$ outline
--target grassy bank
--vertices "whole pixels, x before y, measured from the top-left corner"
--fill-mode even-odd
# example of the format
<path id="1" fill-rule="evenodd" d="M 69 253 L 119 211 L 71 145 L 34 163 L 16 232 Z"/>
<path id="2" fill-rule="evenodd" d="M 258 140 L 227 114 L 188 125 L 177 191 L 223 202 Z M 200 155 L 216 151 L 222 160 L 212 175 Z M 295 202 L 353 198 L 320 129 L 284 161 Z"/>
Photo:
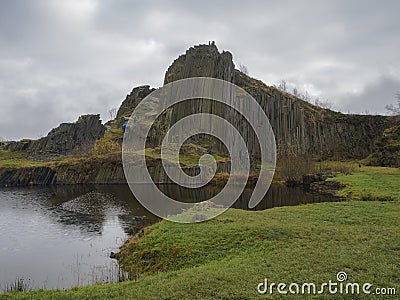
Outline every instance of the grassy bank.
<path id="1" fill-rule="evenodd" d="M 164 221 L 149 227 L 139 239 L 132 238 L 121 248 L 120 263 L 136 280 L 122 283 L 73 288 L 65 291 L 36 291 L 25 293 L 10 293 L 0 296 L 1 299 L 243 299 L 280 298 L 275 288 L 273 295 L 258 295 L 257 284 L 267 278 L 269 282 L 297 283 L 312 282 L 318 287 L 329 280 L 337 283 L 336 274 L 341 271 L 347 273 L 348 282 L 363 284 L 367 282 L 372 284 L 371 293 L 377 288 L 396 288 L 397 296 L 385 295 L 383 299 L 397 299 L 400 292 L 400 185 L 400 173 L 398 169 L 356 166 L 352 175 L 338 175 L 335 179 L 347 185 L 339 194 L 356 199 L 373 201 L 352 201 L 332 203 L 321 203 L 290 207 L 282 207 L 256 212 L 231 209 L 213 220 L 198 224 L 180 224 Z M 329 295 L 326 288 L 325 293 L 314 298 L 345 299 L 369 299 L 372 295 Z M 281 298 L 310 298 L 309 295 L 288 295 Z"/>
<path id="2" fill-rule="evenodd" d="M 30 167 L 43 166 L 44 164 L 40 162 L 36 162 L 36 161 L 25 159 L 25 153 L 23 152 L 16 152 L 12 151 L 0 150 L 0 169 L 8 169 L 15 168 Z"/>
<path id="3" fill-rule="evenodd" d="M 23 299 L 187 299 L 260 299 L 256 291 L 256 285 L 265 278 L 273 282 L 313 282 L 320 284 L 329 280 L 336 282 L 336 275 L 340 270 L 347 273 L 349 282 L 372 283 L 374 287 L 394 287 L 400 292 L 400 273 L 398 269 L 400 262 L 400 203 L 396 201 L 389 202 L 369 201 L 353 201 L 349 202 L 311 204 L 294 207 L 284 207 L 256 212 L 231 209 L 217 218 L 204 223 L 187 225 L 178 224 L 164 221 L 151 227 L 142 238 L 130 240 L 124 247 L 121 254 L 121 263 L 133 273 L 143 273 L 137 280 L 123 283 L 76 288 L 65 291 L 37 291 L 26 293 L 10 293 L 3 296 L 4 299 L 18 298 Z M 342 299 L 354 299 L 354 295 L 337 295 L 331 298 Z M 356 298 L 367 299 L 368 296 L 360 295 Z M 275 289 L 274 299 L 278 296 Z"/>
<path id="4" fill-rule="evenodd" d="M 340 174 L 332 179 L 340 182 L 346 185 L 346 187 L 337 193 L 342 196 L 352 199 L 361 200 L 400 200 L 400 169 L 398 168 L 372 167 L 364 166 L 360 168 L 354 168 L 354 173 L 350 175 L 346 175 Z"/>

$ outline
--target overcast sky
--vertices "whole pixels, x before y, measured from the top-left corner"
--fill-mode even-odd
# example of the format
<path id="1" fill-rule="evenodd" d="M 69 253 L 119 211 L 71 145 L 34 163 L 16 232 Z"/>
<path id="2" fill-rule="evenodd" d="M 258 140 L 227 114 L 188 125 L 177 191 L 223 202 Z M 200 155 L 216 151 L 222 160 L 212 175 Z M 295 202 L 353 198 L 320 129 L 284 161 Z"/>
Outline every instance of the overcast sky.
<path id="1" fill-rule="evenodd" d="M 83 113 L 100 113 L 104 122 L 108 119 L 107 110 L 119 105 L 134 86 L 149 84 L 154 87 L 161 87 L 165 71 L 175 58 L 193 45 L 215 40 L 220 51 L 227 50 L 233 54 L 235 64 L 246 64 L 251 76 L 273 85 L 282 79 L 302 90 L 332 102 L 336 110 L 356 112 L 385 113 L 385 105 L 395 102 L 394 94 L 400 90 L 400 1 L 210 1 L 150 1 L 98 0 L 38 1 L 1 0 L 0 6 L 0 136 L 4 139 L 38 138 L 62 122 L 73 122 Z"/>

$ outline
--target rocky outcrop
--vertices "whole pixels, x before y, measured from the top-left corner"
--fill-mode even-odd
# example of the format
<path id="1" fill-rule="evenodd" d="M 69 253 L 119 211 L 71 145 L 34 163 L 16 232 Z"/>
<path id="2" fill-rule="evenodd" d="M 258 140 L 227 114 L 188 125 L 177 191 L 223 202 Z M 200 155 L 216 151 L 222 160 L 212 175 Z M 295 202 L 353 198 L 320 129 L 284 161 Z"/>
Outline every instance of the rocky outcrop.
<path id="1" fill-rule="evenodd" d="M 278 148 L 291 146 L 301 153 L 308 154 L 321 159 L 333 159 L 364 158 L 376 149 L 374 142 L 386 128 L 393 126 L 394 119 L 386 116 L 372 115 L 348 115 L 317 107 L 282 91 L 266 85 L 260 81 L 251 78 L 236 70 L 235 83 L 243 88 L 257 100 L 266 113 L 273 128 Z"/>
<path id="2" fill-rule="evenodd" d="M 55 157 L 69 154 L 74 150 L 81 148 L 90 148 L 98 138 L 99 139 L 104 136 L 105 128 L 101 123 L 100 115 L 86 115 L 80 116 L 76 123 L 61 123 L 58 127 L 51 130 L 46 137 L 42 138 L 37 141 L 32 142 L 26 151 L 28 156 L 32 158 L 44 158 Z"/>
<path id="3" fill-rule="evenodd" d="M 386 129 L 376 143 L 376 149 L 366 160 L 367 164 L 370 165 L 390 167 L 400 167 L 400 125 Z"/>
<path id="4" fill-rule="evenodd" d="M 6 169 L 0 170 L 0 186 L 16 186 L 39 185 L 48 185 L 56 183 L 55 178 L 55 171 L 48 167 L 32 167 L 30 168 Z"/>
<path id="5" fill-rule="evenodd" d="M 0 142 L 0 150 L 17 151 L 26 151 L 29 147 L 33 141 L 33 140 L 28 139 L 24 139 L 20 141 L 8 141 Z"/>
<path id="6" fill-rule="evenodd" d="M 0 144 L 0 150 L 19 151 L 25 151 L 27 158 L 38 160 L 48 160 L 55 157 L 71 154 L 74 150 L 87 149 L 92 147 L 96 140 L 100 139 L 104 135 L 105 129 L 104 125 L 102 125 L 99 114 L 95 115 L 83 115 L 74 123 L 61 123 L 58 127 L 51 130 L 46 137 L 41 138 L 38 140 L 22 140 L 17 142 L 13 141 L 9 142 L 4 142 Z"/>
<path id="7" fill-rule="evenodd" d="M 337 181 L 331 180 L 329 181 L 322 181 L 314 182 L 310 185 L 309 190 L 310 191 L 316 193 L 326 194 L 337 195 L 337 191 L 344 188 L 346 186 L 345 185 Z"/>
<path id="8" fill-rule="evenodd" d="M 176 59 L 166 72 L 164 83 L 189 77 L 202 76 L 218 78 L 230 81 L 243 88 L 255 98 L 266 113 L 273 128 L 278 149 L 287 147 L 320 159 L 329 159 L 364 158 L 376 149 L 374 142 L 381 135 L 384 130 L 393 125 L 393 118 L 385 116 L 357 115 L 348 115 L 317 107 L 296 97 L 269 86 L 234 69 L 232 55 L 228 52 L 219 53 L 217 47 L 212 44 L 192 47 L 183 55 Z M 195 113 L 211 113 L 219 115 L 234 124 L 246 138 L 250 155 L 256 159 L 260 156 L 255 135 L 248 124 L 233 110 L 219 103 L 202 99 L 193 99 L 177 105 L 167 113 L 163 120 L 164 124 L 169 122 L 172 124 L 183 117 Z M 216 146 L 214 150 L 225 154 L 221 143 L 213 142 Z M 163 130 L 158 130 L 153 134 L 164 135 L 169 126 L 168 123 Z M 161 137 L 153 139 L 156 144 L 161 141 Z"/>
<path id="9" fill-rule="evenodd" d="M 122 143 L 123 135 L 123 127 L 130 117 L 137 105 L 148 95 L 155 90 L 148 85 L 140 86 L 134 88 L 126 97 L 123 101 L 117 112 L 115 119 L 109 121 L 105 124 L 106 130 L 105 136 L 110 139 Z"/>
<path id="10" fill-rule="evenodd" d="M 219 52 L 214 43 L 192 47 L 173 62 L 166 72 L 164 80 L 165 84 L 188 77 L 212 77 L 232 82 L 244 89 L 254 97 L 266 113 L 273 128 L 279 152 L 287 147 L 317 159 L 330 159 L 363 158 L 372 153 L 376 165 L 399 166 L 399 120 L 393 117 L 364 115 L 347 115 L 320 108 L 263 83 L 236 70 L 229 52 Z M 77 164 L 68 163 L 43 167 L 0 170 L 0 185 L 103 183 L 125 183 L 125 176 L 122 168 L 121 155 L 112 159 L 99 158 L 82 160 Z M 86 115 L 80 117 L 76 123 L 64 123 L 50 132 L 47 136 L 36 141 L 30 140 L 23 140 L 19 142 L 0 142 L 0 150 L 24 151 L 29 159 L 48 160 L 54 157 L 72 154 L 77 150 L 92 147 L 96 140 L 104 137 L 105 127 L 101 123 L 99 115 Z M 178 120 L 193 113 L 211 113 L 216 114 L 231 122 L 244 136 L 253 162 L 259 158 L 258 141 L 250 127 L 241 116 L 232 109 L 214 101 L 202 99 L 192 99 L 174 106 L 161 115 L 152 127 L 148 139 L 149 146 L 158 147 L 170 126 Z M 116 119 L 107 123 L 106 139 L 121 142 L 123 133 L 122 126 L 132 113 L 139 102 L 154 90 L 148 86 L 140 86 L 133 89 L 123 102 L 117 113 Z M 200 135 L 187 141 L 204 147 L 208 153 L 226 154 L 225 147 L 219 142 Z M 165 183 L 170 181 L 158 159 L 147 163 L 155 182 Z M 195 167 L 189 167 L 184 171 L 190 174 L 198 172 Z M 221 170 L 229 171 L 229 164 L 220 165 Z M 314 179 L 309 178 L 311 186 Z"/>
<path id="11" fill-rule="evenodd" d="M 144 85 L 144 86 L 134 87 L 130 94 L 126 96 L 125 100 L 122 103 L 118 110 L 117 114 L 116 119 L 119 119 L 123 117 L 129 117 L 133 112 L 136 107 L 140 101 L 156 89 L 150 87 L 149 85 Z"/>
<path id="12" fill-rule="evenodd" d="M 104 125 L 102 125 L 99 114 L 95 115 L 83 115 L 74 123 L 61 123 L 58 127 L 51 130 L 46 137 L 41 138 L 38 140 L 24 140 L 17 142 L 4 142 L 2 145 L 2 150 L 17 151 L 25 151 L 27 158 L 38 160 L 48 160 L 55 157 L 71 154 L 75 151 L 86 149 L 90 149 L 97 140 L 104 136 L 105 129 Z"/>
<path id="13" fill-rule="evenodd" d="M 235 72 L 235 67 L 232 60 L 232 53 L 225 51 L 219 53 L 218 49 L 214 43 L 207 45 L 199 45 L 189 48 L 186 53 L 178 57 L 168 69 L 166 72 L 164 79 L 164 84 L 166 84 L 180 79 L 192 77 L 209 77 L 222 79 L 230 82 L 234 81 Z"/>
<path id="14" fill-rule="evenodd" d="M 82 159 L 75 162 L 65 162 L 58 164 L 54 164 L 47 166 L 6 169 L 0 170 L 0 186 L 46 185 L 94 184 L 122 184 L 126 182 L 120 157 L 114 159 Z"/>
<path id="15" fill-rule="evenodd" d="M 310 185 L 316 182 L 322 182 L 329 178 L 333 178 L 334 176 L 333 174 L 327 173 L 319 173 L 315 174 L 311 174 L 303 175 L 302 179 L 302 183 L 305 188 L 308 189 L 310 188 Z"/>
<path id="16" fill-rule="evenodd" d="M 115 155 L 107 158 L 82 158 L 78 160 L 66 161 L 58 163 L 53 163 L 48 166 L 28 167 L 5 169 L 0 169 L 0 187 L 36 185 L 62 185 L 85 184 L 126 184 L 126 180 L 120 156 Z M 166 173 L 160 159 L 147 158 L 148 169 L 155 183 L 165 184 L 166 183 L 173 183 Z M 187 166 L 183 168 L 186 173 L 193 176 L 199 174 L 199 166 Z M 218 170 L 222 172 L 228 172 L 230 167 L 230 162 L 225 163 L 217 163 Z"/>

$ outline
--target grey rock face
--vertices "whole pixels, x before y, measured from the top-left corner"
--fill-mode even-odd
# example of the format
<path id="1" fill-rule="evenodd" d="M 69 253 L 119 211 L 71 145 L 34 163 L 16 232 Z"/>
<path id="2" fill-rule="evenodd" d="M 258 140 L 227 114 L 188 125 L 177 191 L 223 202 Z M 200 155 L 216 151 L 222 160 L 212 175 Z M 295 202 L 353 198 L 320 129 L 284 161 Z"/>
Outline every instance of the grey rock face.
<path id="1" fill-rule="evenodd" d="M 215 44 L 192 47 L 177 59 L 173 63 L 167 70 L 164 81 L 165 84 L 180 79 L 198 76 L 204 76 L 218 78 L 230 81 L 243 88 L 255 98 L 267 115 L 274 131 L 279 153 L 280 148 L 289 147 L 301 153 L 308 154 L 315 158 L 327 159 L 364 158 L 376 149 L 374 142 L 386 128 L 393 126 L 393 121 L 390 117 L 382 116 L 348 115 L 317 107 L 296 97 L 269 86 L 234 69 L 232 55 L 228 52 L 219 53 Z M 164 127 L 158 126 L 164 129 L 156 131 L 153 139 L 157 144 L 168 129 L 169 125 L 186 116 L 195 113 L 211 113 L 219 115 L 238 128 L 248 145 L 249 153 L 256 160 L 260 155 L 256 137 L 249 125 L 233 110 L 219 103 L 201 99 L 193 99 L 177 105 L 171 110 L 167 112 L 162 120 Z M 226 154 L 220 143 L 214 142 L 214 152 L 222 154 Z M 200 143 L 205 140 L 203 137 L 193 141 Z"/>
<path id="2" fill-rule="evenodd" d="M 58 127 L 51 130 L 46 137 L 44 137 L 36 141 L 31 141 L 26 150 L 27 156 L 30 158 L 39 159 L 43 159 L 65 155 L 69 154 L 74 150 L 80 147 L 89 147 L 93 145 L 95 141 L 103 136 L 106 128 L 101 124 L 100 115 L 83 115 L 74 123 L 61 123 Z"/>
<path id="3" fill-rule="evenodd" d="M 118 110 L 117 114 L 116 119 L 118 119 L 122 117 L 129 117 L 133 112 L 139 102 L 153 91 L 156 89 L 150 87 L 148 84 L 143 86 L 135 87 L 131 92 L 129 95 L 127 95 L 125 99 L 122 103 Z"/>
<path id="4" fill-rule="evenodd" d="M 209 77 L 221 79 L 231 82 L 234 81 L 235 72 L 235 67 L 232 60 L 232 53 L 224 51 L 220 53 L 214 43 L 210 45 L 200 45 L 189 48 L 184 55 L 179 56 L 168 69 L 164 78 L 164 84 L 166 84 L 180 79 L 194 77 Z"/>
<path id="5" fill-rule="evenodd" d="M 49 185 L 55 183 L 55 171 L 48 167 L 31 167 L 33 168 L 6 169 L 0 170 L 0 186 L 16 186 L 39 185 Z"/>

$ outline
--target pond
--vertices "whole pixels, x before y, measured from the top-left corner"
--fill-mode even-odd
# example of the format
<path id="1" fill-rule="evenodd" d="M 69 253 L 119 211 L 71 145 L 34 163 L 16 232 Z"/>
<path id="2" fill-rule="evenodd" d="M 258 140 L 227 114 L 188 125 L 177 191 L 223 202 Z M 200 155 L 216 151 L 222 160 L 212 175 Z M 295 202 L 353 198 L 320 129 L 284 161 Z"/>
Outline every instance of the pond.
<path id="1" fill-rule="evenodd" d="M 116 282 L 120 273 L 117 262 L 109 257 L 111 252 L 116 252 L 130 234 L 134 233 L 140 226 L 157 222 L 158 218 L 152 215 L 136 201 L 127 185 L 77 185 L 71 186 L 4 188 L 0 190 L 0 292 L 5 290 L 18 279 L 23 279 L 28 288 L 62 289 L 80 285 L 87 285 L 99 282 Z M 295 205 L 315 202 L 338 201 L 332 196 L 308 193 L 299 188 L 289 188 L 279 185 L 272 185 L 265 198 L 255 209 L 259 210 L 279 206 Z M 220 190 L 214 186 L 209 186 L 200 190 L 184 189 L 174 185 L 163 185 L 159 187 L 167 194 L 180 201 L 206 200 Z M 243 194 L 232 207 L 246 209 L 251 190 L 245 190 Z"/>

